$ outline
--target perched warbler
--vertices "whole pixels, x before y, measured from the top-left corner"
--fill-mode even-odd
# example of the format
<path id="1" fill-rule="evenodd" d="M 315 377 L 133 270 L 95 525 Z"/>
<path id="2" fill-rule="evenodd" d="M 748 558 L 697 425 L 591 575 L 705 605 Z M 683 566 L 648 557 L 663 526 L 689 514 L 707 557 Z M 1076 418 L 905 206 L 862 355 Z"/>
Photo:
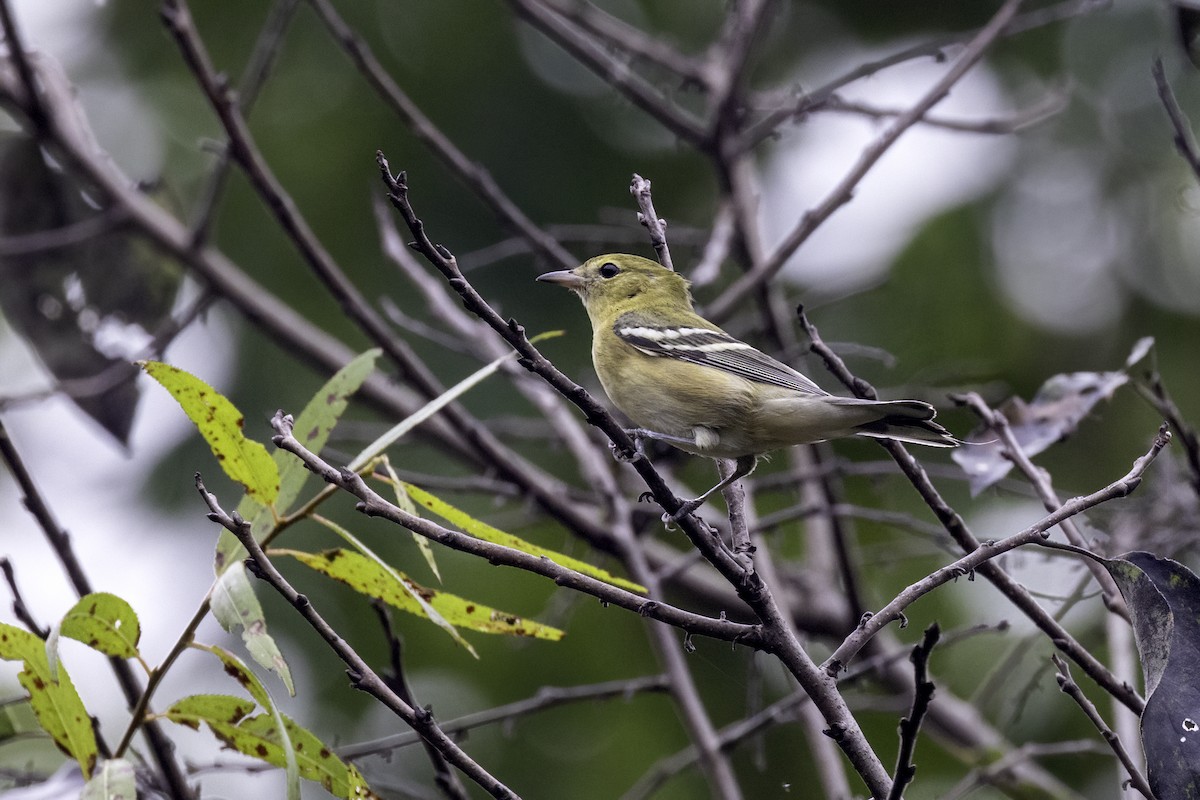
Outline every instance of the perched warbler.
<path id="1" fill-rule="evenodd" d="M 916 400 L 876 401 L 830 395 L 797 371 L 723 331 L 694 311 L 686 278 L 646 258 L 625 254 L 600 255 L 573 269 L 546 273 L 536 279 L 568 287 L 582 298 L 593 329 L 592 360 L 602 386 L 613 404 L 639 427 L 629 432 L 636 438 L 661 440 L 690 453 L 718 459 L 736 459 L 736 469 L 717 485 L 685 504 L 672 516 L 678 518 L 700 506 L 708 496 L 753 471 L 759 455 L 783 447 L 857 435 L 949 448 L 960 443 L 933 420 L 936 413 L 932 405 Z"/>

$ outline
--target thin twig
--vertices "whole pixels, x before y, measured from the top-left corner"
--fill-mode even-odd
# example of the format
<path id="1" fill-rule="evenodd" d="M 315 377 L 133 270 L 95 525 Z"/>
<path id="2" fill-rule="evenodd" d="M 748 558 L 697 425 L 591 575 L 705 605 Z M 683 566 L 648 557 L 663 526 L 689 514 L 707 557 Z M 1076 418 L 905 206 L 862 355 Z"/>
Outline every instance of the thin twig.
<path id="1" fill-rule="evenodd" d="M 1031 596 L 1028 591 L 996 564 L 987 560 L 978 567 L 977 572 L 988 580 L 1049 637 L 1056 647 L 1068 655 L 1111 695 L 1139 714 L 1146 702 L 1134 689 L 1118 679 L 1089 651 L 1082 645 Z M 974 553 L 981 545 L 962 518 L 942 497 L 923 468 L 901 443 L 881 440 L 880 444 L 887 450 L 941 524 L 964 552 Z M 876 399 L 877 393 L 869 383 L 853 375 L 839 356 L 822 341 L 816 328 L 799 307 L 797 311 L 800 324 L 810 338 L 812 351 L 821 358 L 830 372 L 858 397 Z"/>
<path id="2" fill-rule="evenodd" d="M 1077 703 L 1087 717 L 1097 729 L 1129 773 L 1129 784 L 1149 800 L 1156 799 L 1147 781 L 1117 736 L 1104 721 L 1094 704 L 1086 697 L 1080 687 L 1073 681 L 1068 664 L 1056 654 L 1052 654 L 1051 658 L 1057 670 L 1057 681 L 1060 689 Z"/>
<path id="3" fill-rule="evenodd" d="M 299 5 L 299 0 L 275 0 L 259 32 L 252 52 L 237 88 L 238 101 L 243 114 L 247 116 L 268 76 L 282 47 L 286 32 Z M 201 246 L 208 239 L 227 180 L 231 162 L 228 140 L 219 146 L 216 160 L 201 193 L 201 200 L 194 216 L 193 233 L 195 246 Z"/>
<path id="4" fill-rule="evenodd" d="M 1152 73 L 1160 99 L 1169 118 L 1174 134 L 1173 140 L 1176 148 L 1198 179 L 1200 179 L 1200 149 L 1197 145 L 1190 123 L 1179 104 L 1166 77 L 1162 59 L 1156 58 L 1152 67 Z"/>
<path id="5" fill-rule="evenodd" d="M 1052 512 L 1061 507 L 1062 502 L 1054 490 L 1047 473 L 1034 465 L 1019 443 L 1007 419 L 1003 413 L 993 409 L 975 392 L 968 392 L 962 396 L 963 400 L 1000 439 L 1003 444 L 1003 453 L 1026 477 L 1034 487 L 1046 510 Z M 1128 621 L 1129 613 L 1121 594 L 1113 578 L 1104 567 L 1089 559 L 1085 564 L 1102 590 L 1105 606 Z M 1088 543 L 1072 520 L 1064 520 L 1059 526 L 1070 543 L 1084 548 Z"/>
<path id="6" fill-rule="evenodd" d="M 912 782 L 916 772 L 916 766 L 912 761 L 920 728 L 934 695 L 935 685 L 928 678 L 928 660 L 940 637 L 940 629 L 935 622 L 925 629 L 921 642 L 914 646 L 910 656 L 914 672 L 914 692 L 910 714 L 900 720 L 900 741 L 894 782 L 887 800 L 901 800 L 906 787 Z"/>
<path id="7" fill-rule="evenodd" d="M 461 151 L 419 108 L 388 73 L 364 41 L 343 19 L 329 0 L 306 0 L 335 40 L 373 88 L 401 118 L 414 136 L 427 145 L 432 153 L 488 207 L 505 226 L 519 235 L 544 260 L 561 268 L 571 268 L 578 262 L 553 236 L 542 230 L 504 193 L 489 172 Z"/>
<path id="8" fill-rule="evenodd" d="M 463 734 L 486 725 L 511 723 L 522 717 L 568 704 L 618 698 L 627 699 L 644 692 L 660 693 L 668 690 L 668 681 L 661 675 L 567 687 L 541 686 L 532 697 L 446 721 L 439 726 L 449 735 Z M 420 738 L 416 733 L 407 732 L 337 748 L 338 755 L 348 760 L 353 760 L 381 754 L 417 743 Z"/>
<path id="9" fill-rule="evenodd" d="M 637 215 L 637 220 L 648 232 L 659 263 L 668 269 L 675 271 L 666 239 L 666 221 L 658 217 L 653 204 L 650 181 L 635 173 L 631 179 L 630 191 L 637 203 L 640 210 Z"/>
<path id="10" fill-rule="evenodd" d="M 734 307 L 777 273 L 791 256 L 825 220 L 852 198 L 855 187 L 907 130 L 921 120 L 930 109 L 948 95 L 952 87 L 977 63 L 1000 35 L 1016 13 L 1023 0 L 1006 0 L 1003 6 L 975 36 L 952 67 L 925 93 L 923 97 L 903 114 L 899 115 L 880 136 L 862 151 L 853 167 L 817 206 L 805 213 L 797 226 L 789 233 L 768 258 L 757 264 L 723 292 L 708 310 L 708 315 L 718 320 L 728 316 Z"/>
<path id="11" fill-rule="evenodd" d="M 51 630 L 45 626 L 39 625 L 33 616 L 17 584 L 14 568 L 8 557 L 0 557 L 0 569 L 13 597 L 13 612 L 17 619 L 23 623 L 30 632 L 43 639 L 47 638 Z"/>
<path id="12" fill-rule="evenodd" d="M 380 623 L 385 639 L 388 644 L 390 672 L 381 676 L 386 685 L 407 704 L 414 709 L 419 706 L 407 681 L 403 658 L 403 642 L 393 626 L 390 610 L 386 604 L 378 600 L 373 600 L 371 604 Z M 468 795 L 446 757 L 435 745 L 423 737 L 418 736 L 433 767 L 435 783 L 449 800 L 468 800 Z M 443 726 L 443 732 L 449 734 Z"/>
<path id="13" fill-rule="evenodd" d="M 229 516 L 221 507 L 216 497 L 208 492 L 197 472 L 196 487 L 210 511 L 209 518 L 234 534 L 246 549 L 257 568 L 257 574 L 270 584 L 309 624 L 326 642 L 330 648 L 349 668 L 348 673 L 353 686 L 372 695 L 444 755 L 446 759 L 492 796 L 506 800 L 519 800 L 518 795 L 484 769 L 443 732 L 429 711 L 415 708 L 401 699 L 337 631 L 328 624 L 307 597 L 296 591 L 277 569 L 251 533 L 249 523 L 234 514 Z"/>
<path id="14" fill-rule="evenodd" d="M 1041 520 L 1018 533 L 1001 540 L 984 542 L 969 554 L 910 585 L 877 613 L 862 621 L 822 666 L 833 674 L 839 672 L 868 640 L 889 623 L 903 618 L 902 611 L 923 595 L 948 582 L 977 571 L 985 564 L 1002 554 L 1021 546 L 1034 543 L 1046 538 L 1049 530 L 1069 518 L 1110 500 L 1127 496 L 1137 488 L 1145 471 L 1170 440 L 1170 434 L 1164 425 L 1159 430 L 1149 450 L 1137 459 L 1128 473 L 1102 489 L 1086 496 L 1075 498 L 1061 505 Z"/>

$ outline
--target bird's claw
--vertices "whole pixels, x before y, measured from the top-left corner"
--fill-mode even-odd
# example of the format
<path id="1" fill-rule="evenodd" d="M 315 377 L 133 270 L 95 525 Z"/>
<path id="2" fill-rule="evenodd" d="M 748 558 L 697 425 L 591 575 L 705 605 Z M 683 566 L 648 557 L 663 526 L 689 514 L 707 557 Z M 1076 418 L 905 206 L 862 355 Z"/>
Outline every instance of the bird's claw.
<path id="1" fill-rule="evenodd" d="M 662 517 L 664 523 L 669 528 L 674 524 L 684 517 L 692 513 L 704 503 L 700 498 L 683 502 L 675 512 L 664 513 Z"/>

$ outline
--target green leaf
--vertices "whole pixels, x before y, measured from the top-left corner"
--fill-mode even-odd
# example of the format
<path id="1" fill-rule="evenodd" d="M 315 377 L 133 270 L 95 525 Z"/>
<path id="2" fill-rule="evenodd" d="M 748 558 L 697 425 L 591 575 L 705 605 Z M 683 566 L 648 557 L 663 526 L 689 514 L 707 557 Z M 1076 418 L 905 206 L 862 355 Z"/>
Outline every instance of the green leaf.
<path id="1" fill-rule="evenodd" d="M 210 608 L 214 616 L 226 631 L 231 633 L 240 628 L 243 641 L 255 662 L 277 673 L 291 696 L 295 695 L 294 683 L 287 663 L 274 639 L 267 632 L 267 625 L 264 611 L 255 593 L 242 560 L 227 567 L 218 578 L 210 596 Z"/>
<path id="2" fill-rule="evenodd" d="M 0 622 L 0 659 L 23 662 L 24 667 L 17 680 L 29 693 L 31 706 L 42 728 L 51 736 L 62 751 L 78 762 L 85 778 L 90 778 L 98 756 L 98 751 L 90 717 L 65 669 L 59 668 L 56 676 L 52 673 L 44 641 L 31 633 Z"/>
<path id="3" fill-rule="evenodd" d="M 295 694 L 290 670 L 278 646 L 269 633 L 264 613 L 242 564 L 246 550 L 229 531 L 222 529 L 216 550 L 215 569 L 218 580 L 211 599 L 212 612 L 224 629 L 231 633 L 239 628 L 248 651 L 256 663 L 277 673 L 291 694 Z M 349 399 L 372 372 L 381 350 L 377 348 L 364 352 L 343 367 L 318 390 L 297 418 L 293 434 L 306 448 L 319 453 L 347 406 Z M 275 501 L 274 511 L 248 494 L 240 502 L 236 512 L 251 523 L 251 533 L 257 541 L 262 541 L 275 527 L 277 514 L 285 514 L 299 494 L 309 473 L 300 461 L 285 451 L 277 449 L 271 454 L 279 473 L 279 492 Z"/>
<path id="4" fill-rule="evenodd" d="M 537 557 L 544 557 L 557 564 L 609 584 L 642 594 L 648 593 L 646 588 L 629 580 L 617 577 L 603 569 L 566 555 L 534 544 L 495 528 L 473 517 L 420 488 L 409 484 L 403 484 L 404 489 L 417 504 L 424 507 L 464 532 L 479 539 L 512 548 Z"/>
<path id="5" fill-rule="evenodd" d="M 201 723 L 225 725 L 235 725 L 254 711 L 257 705 L 253 700 L 229 695 L 192 695 L 179 699 L 160 715 L 171 721 L 198 730 Z"/>
<path id="6" fill-rule="evenodd" d="M 248 494 L 264 505 L 272 505 L 280 491 L 280 475 L 275 462 L 262 444 L 245 436 L 243 432 L 244 417 L 231 402 L 202 380 L 178 368 L 157 361 L 139 361 L 139 365 L 174 397 L 205 439 L 226 474 L 233 480 L 244 486 Z"/>
<path id="7" fill-rule="evenodd" d="M 101 763 L 96 773 L 83 789 L 80 800 L 137 800 L 135 773 L 133 765 L 125 759 L 107 759 Z"/>
<path id="8" fill-rule="evenodd" d="M 387 563 L 356 537 L 340 525 L 319 515 L 313 515 L 313 520 L 325 526 L 346 541 L 367 559 L 375 564 L 377 568 L 390 578 L 391 584 L 407 594 L 421 609 L 422 614 L 449 634 L 453 640 L 478 659 L 478 653 L 437 610 L 427 603 L 422 593 L 413 589 L 405 582 L 406 578 Z"/>
<path id="9" fill-rule="evenodd" d="M 220 647 L 204 645 L 193 645 L 198 649 L 205 650 L 215 655 L 222 661 L 226 673 L 238 681 L 257 702 L 259 706 L 268 711 L 270 716 L 264 718 L 278 730 L 276 738 L 284 758 L 288 800 L 299 800 L 300 794 L 299 780 L 300 774 L 294 746 L 288 735 L 285 720 L 266 688 L 252 671 L 236 656 Z"/>
<path id="10" fill-rule="evenodd" d="M 253 702 L 236 697 L 219 695 L 196 695 L 181 699 L 164 713 L 169 720 L 196 729 L 203 723 L 226 745 L 246 755 L 277 766 L 285 766 L 286 756 L 280 738 L 285 735 L 292 744 L 300 776 L 319 783 L 338 798 L 375 798 L 359 772 L 332 754 L 332 749 L 309 731 L 283 715 L 282 733 L 275 719 L 268 715 L 248 716 L 254 709 Z"/>
<path id="11" fill-rule="evenodd" d="M 139 656 L 140 626 L 136 613 L 126 601 L 115 595 L 107 593 L 93 593 L 81 598 L 65 616 L 61 624 L 60 634 L 81 642 L 107 655 L 122 658 L 134 658 Z"/>
<path id="12" fill-rule="evenodd" d="M 381 453 L 389 446 L 480 382 L 495 372 L 509 359 L 514 358 L 519 354 L 515 351 L 499 358 L 481 368 L 434 399 L 376 439 L 351 461 L 349 469 L 359 471 L 373 458 Z M 535 336 L 529 341 L 534 342 L 562 335 L 563 331 L 550 331 Z"/>
<path id="13" fill-rule="evenodd" d="M 295 420 L 293 436 L 310 451 L 318 454 L 323 448 L 347 406 L 350 398 L 375 369 L 375 364 L 382 351 L 378 348 L 373 348 L 359 355 L 343 367 L 316 392 Z M 285 451 L 276 449 L 272 455 L 279 472 L 279 493 L 274 503 L 275 513 L 285 515 L 299 494 L 310 474 L 301 461 Z M 252 523 L 252 532 L 258 542 L 274 525 L 275 519 L 270 509 L 247 494 L 237 508 L 238 514 Z M 245 557 L 245 551 L 230 532 L 223 531 L 218 550 L 219 563 L 228 563 Z"/>
<path id="14" fill-rule="evenodd" d="M 287 736 L 293 745 L 301 777 L 319 783 L 329 792 L 338 798 L 370 798 L 375 796 L 357 769 L 345 763 L 332 753 L 332 749 L 312 733 L 285 716 L 284 727 Z M 238 726 L 245 731 L 256 736 L 268 746 L 277 743 L 278 732 L 271 719 L 264 714 L 246 720 Z M 269 751 L 267 761 L 274 764 Z"/>
<path id="15" fill-rule="evenodd" d="M 415 516 L 420 515 L 415 505 L 402 487 L 402 483 L 393 468 L 386 455 L 380 458 L 383 467 L 390 479 L 390 483 L 393 490 L 397 506 L 403 510 Z M 434 576 L 442 583 L 442 578 L 436 560 L 431 541 L 427 538 L 415 532 L 409 532 Z"/>
<path id="16" fill-rule="evenodd" d="M 425 606 L 433 607 L 446 621 L 456 626 L 486 633 L 531 637 L 556 641 L 563 637 L 563 631 L 447 593 L 420 586 L 402 573 L 382 568 L 378 563 L 350 550 L 336 549 L 316 554 L 290 550 L 272 550 L 272 555 L 290 556 L 311 568 L 348 585 L 360 593 L 383 601 L 401 610 L 420 616 L 426 616 Z"/>

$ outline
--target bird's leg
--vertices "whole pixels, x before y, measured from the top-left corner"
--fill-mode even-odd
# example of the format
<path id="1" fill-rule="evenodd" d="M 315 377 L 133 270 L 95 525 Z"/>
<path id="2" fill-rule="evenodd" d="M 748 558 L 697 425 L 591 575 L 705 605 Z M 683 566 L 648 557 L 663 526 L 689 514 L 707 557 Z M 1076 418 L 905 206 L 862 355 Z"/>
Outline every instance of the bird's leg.
<path id="1" fill-rule="evenodd" d="M 705 502 L 708 497 L 721 490 L 741 478 L 747 476 L 753 472 L 757 463 L 757 455 L 747 455 L 737 459 L 735 468 L 730 474 L 700 496 L 682 503 L 678 510 L 671 514 L 664 515 L 664 521 L 674 522 L 698 508 Z"/>
<path id="2" fill-rule="evenodd" d="M 632 461 L 645 456 L 644 443 L 647 438 L 677 445 L 695 445 L 695 440 L 661 433 L 643 428 L 632 428 L 625 431 L 634 440 L 635 448 L 635 455 L 631 458 L 625 457 L 615 445 L 610 446 L 616 459 L 623 461 Z"/>

